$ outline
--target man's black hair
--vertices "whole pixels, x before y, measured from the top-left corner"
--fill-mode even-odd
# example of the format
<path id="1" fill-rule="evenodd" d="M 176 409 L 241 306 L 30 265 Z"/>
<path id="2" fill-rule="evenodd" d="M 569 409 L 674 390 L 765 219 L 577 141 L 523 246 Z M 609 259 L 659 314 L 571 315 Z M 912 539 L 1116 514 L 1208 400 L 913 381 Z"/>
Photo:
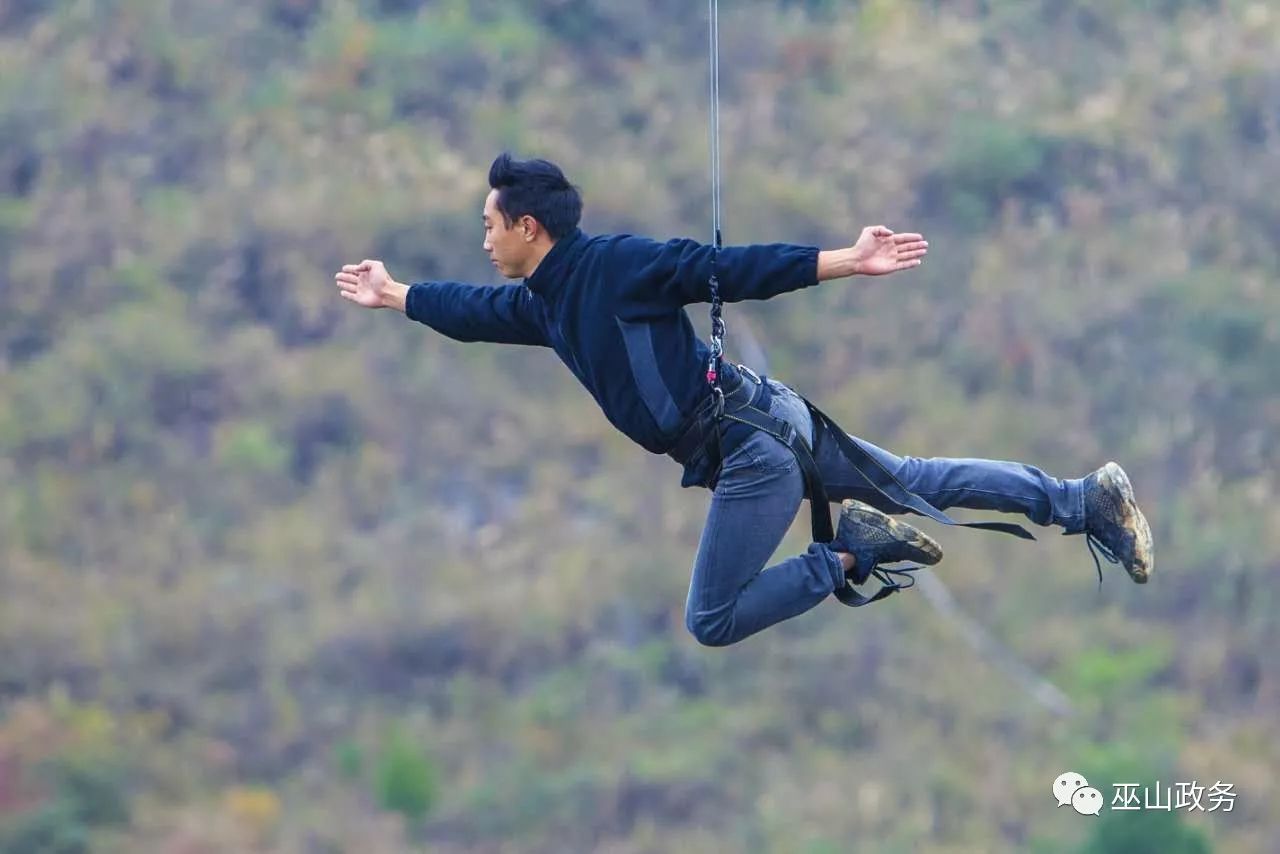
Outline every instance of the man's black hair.
<path id="1" fill-rule="evenodd" d="M 578 225 L 582 210 L 582 200 L 578 189 L 571 184 L 558 166 L 544 159 L 517 160 L 508 153 L 503 153 L 493 161 L 489 174 L 490 187 L 498 191 L 496 204 L 509 228 L 515 219 L 528 215 L 538 221 L 554 241 L 572 232 Z"/>

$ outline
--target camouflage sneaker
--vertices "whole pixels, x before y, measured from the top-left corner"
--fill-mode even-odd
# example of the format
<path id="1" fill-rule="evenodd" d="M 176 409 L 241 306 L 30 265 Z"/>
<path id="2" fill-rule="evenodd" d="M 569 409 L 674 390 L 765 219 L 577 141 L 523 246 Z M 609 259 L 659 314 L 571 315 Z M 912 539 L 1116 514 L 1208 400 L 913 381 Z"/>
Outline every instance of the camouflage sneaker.
<path id="1" fill-rule="evenodd" d="M 832 546 L 853 555 L 856 560 L 855 568 L 846 574 L 854 584 L 863 584 L 878 565 L 901 561 L 914 561 L 924 565 L 935 565 L 943 556 L 940 545 L 925 533 L 862 502 L 850 499 L 842 503 L 838 529 Z"/>
<path id="2" fill-rule="evenodd" d="M 1101 568 L 1094 547 L 1110 562 L 1122 565 L 1136 584 L 1145 584 L 1154 568 L 1152 536 L 1147 522 L 1137 505 L 1131 483 L 1122 468 L 1116 462 L 1110 462 L 1085 478 L 1084 485 L 1085 533 L 1101 579 Z"/>

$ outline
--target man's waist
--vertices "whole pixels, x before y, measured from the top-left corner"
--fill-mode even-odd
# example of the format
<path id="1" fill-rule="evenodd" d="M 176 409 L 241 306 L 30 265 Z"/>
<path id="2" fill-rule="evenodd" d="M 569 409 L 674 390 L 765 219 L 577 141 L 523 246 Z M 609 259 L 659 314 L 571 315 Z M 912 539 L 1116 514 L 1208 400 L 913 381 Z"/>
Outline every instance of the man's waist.
<path id="1" fill-rule="evenodd" d="M 709 385 L 706 395 L 695 410 L 682 424 L 675 440 L 667 454 L 682 464 L 687 463 L 712 437 L 713 431 L 717 430 L 717 401 Z M 749 368 L 724 361 L 721 365 L 721 387 L 724 403 L 724 411 L 732 411 L 755 403 L 762 395 L 766 387 L 762 379 Z"/>

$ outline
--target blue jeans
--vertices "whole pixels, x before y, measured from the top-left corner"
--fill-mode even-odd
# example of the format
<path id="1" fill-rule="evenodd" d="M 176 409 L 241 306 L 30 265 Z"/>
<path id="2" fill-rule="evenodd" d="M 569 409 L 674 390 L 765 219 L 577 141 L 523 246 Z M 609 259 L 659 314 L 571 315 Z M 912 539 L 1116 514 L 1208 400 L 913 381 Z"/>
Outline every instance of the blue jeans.
<path id="1" fill-rule="evenodd" d="M 701 644 L 725 647 L 769 626 L 813 608 L 844 582 L 843 568 L 836 554 L 824 544 L 812 543 L 805 552 L 764 568 L 793 522 L 804 496 L 803 476 L 790 448 L 763 431 L 756 431 L 724 460 L 696 557 L 686 607 L 686 626 Z M 1056 479 L 1029 465 L 992 460 L 900 457 L 852 436 L 907 487 L 938 508 L 959 507 L 1022 514 L 1038 525 L 1061 525 L 1067 534 L 1081 531 L 1084 521 L 1082 479 Z M 855 498 L 889 513 L 902 512 L 884 500 L 828 441 L 816 459 L 831 502 Z M 813 441 L 813 421 L 802 400 L 787 387 L 769 378 L 772 395 L 770 414 L 789 422 Z"/>

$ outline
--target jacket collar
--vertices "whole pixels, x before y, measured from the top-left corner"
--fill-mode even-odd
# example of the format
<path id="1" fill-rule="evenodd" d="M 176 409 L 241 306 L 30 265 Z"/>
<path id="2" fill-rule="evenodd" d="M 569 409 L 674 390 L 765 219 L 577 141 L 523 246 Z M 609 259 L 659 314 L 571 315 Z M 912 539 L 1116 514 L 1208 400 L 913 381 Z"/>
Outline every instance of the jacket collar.
<path id="1" fill-rule="evenodd" d="M 533 292 L 547 297 L 559 287 L 586 243 L 586 235 L 576 227 L 573 232 L 558 240 L 540 263 L 532 275 L 525 278 L 524 283 Z"/>

